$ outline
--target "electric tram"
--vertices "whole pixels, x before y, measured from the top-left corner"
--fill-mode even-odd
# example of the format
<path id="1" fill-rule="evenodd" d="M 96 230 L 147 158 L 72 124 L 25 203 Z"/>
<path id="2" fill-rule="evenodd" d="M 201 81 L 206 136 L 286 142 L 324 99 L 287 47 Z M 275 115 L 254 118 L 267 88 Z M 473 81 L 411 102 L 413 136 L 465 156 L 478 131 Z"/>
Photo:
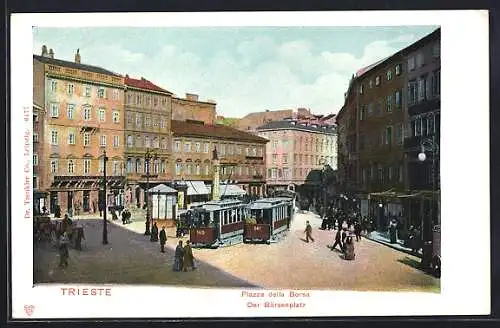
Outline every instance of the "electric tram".
<path id="1" fill-rule="evenodd" d="M 249 213 L 249 218 L 244 227 L 244 232 L 243 239 L 245 243 L 258 242 L 263 242 L 267 243 L 276 242 L 282 237 L 285 236 L 290 227 L 290 225 L 293 215 L 293 200 L 289 198 L 278 197 L 276 198 L 266 198 L 255 201 L 248 205 Z"/>
<path id="2" fill-rule="evenodd" d="M 192 215 L 192 224 L 190 230 L 190 240 L 193 246 L 199 248 L 203 247 L 212 248 L 234 245 L 243 242 L 243 236 L 244 226 L 248 211 L 246 204 L 239 200 L 231 199 L 212 201 L 205 203 L 200 206 L 191 209 Z"/>

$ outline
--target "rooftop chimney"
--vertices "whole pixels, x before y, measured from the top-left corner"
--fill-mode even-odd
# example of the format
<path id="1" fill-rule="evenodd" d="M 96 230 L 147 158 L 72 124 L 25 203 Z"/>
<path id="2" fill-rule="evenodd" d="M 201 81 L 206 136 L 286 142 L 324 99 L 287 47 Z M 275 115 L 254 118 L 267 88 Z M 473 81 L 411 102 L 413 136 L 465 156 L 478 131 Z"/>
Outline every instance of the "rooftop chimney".
<path id="1" fill-rule="evenodd" d="M 77 49 L 77 51 L 75 55 L 75 63 L 76 63 L 80 64 L 81 62 L 81 57 L 79 53 L 79 49 Z"/>
<path id="2" fill-rule="evenodd" d="M 186 93 L 186 99 L 189 100 L 194 101 L 198 101 L 199 97 L 197 94 Z"/>
<path id="3" fill-rule="evenodd" d="M 53 59 L 54 57 L 54 52 L 52 48 L 49 50 L 49 57 Z"/>
<path id="4" fill-rule="evenodd" d="M 43 57 L 47 57 L 48 53 L 47 50 L 47 46 L 45 45 L 42 46 L 42 51 L 41 56 Z"/>

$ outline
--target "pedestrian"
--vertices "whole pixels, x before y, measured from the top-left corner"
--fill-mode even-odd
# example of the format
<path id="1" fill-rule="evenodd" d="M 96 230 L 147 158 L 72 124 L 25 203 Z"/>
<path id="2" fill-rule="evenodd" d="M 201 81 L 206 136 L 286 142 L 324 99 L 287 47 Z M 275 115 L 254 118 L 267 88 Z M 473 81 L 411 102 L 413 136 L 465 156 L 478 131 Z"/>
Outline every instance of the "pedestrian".
<path id="1" fill-rule="evenodd" d="M 347 233 L 347 228 L 342 228 L 341 239 L 342 243 L 342 247 L 344 247 L 345 243 L 346 240 L 348 236 Z"/>
<path id="2" fill-rule="evenodd" d="M 312 235 L 312 228 L 309 222 L 310 221 L 306 221 L 306 228 L 304 232 L 306 233 L 306 242 L 309 243 L 309 239 L 313 242 L 314 242 L 314 238 L 313 240 L 311 233 Z"/>
<path id="3" fill-rule="evenodd" d="M 59 204 L 57 204 L 55 208 L 55 218 L 60 218 L 61 216 L 61 209 Z"/>
<path id="4" fill-rule="evenodd" d="M 160 231 L 159 235 L 161 250 L 162 253 L 166 253 L 165 252 L 164 248 L 167 240 L 167 234 L 166 236 L 165 226 L 162 226 L 162 230 Z"/>
<path id="5" fill-rule="evenodd" d="M 192 253 L 192 248 L 190 242 L 190 240 L 187 240 L 185 247 L 184 245 L 183 262 L 183 271 L 186 272 L 188 267 L 192 269 L 194 271 L 195 269 L 193 251 Z"/>
<path id="6" fill-rule="evenodd" d="M 68 247 L 69 239 L 67 231 L 64 231 L 61 235 L 59 241 L 59 250 L 60 260 L 59 267 L 62 268 L 66 268 L 68 265 L 69 252 Z"/>
<path id="7" fill-rule="evenodd" d="M 85 240 L 83 227 L 81 224 L 79 220 L 78 220 L 76 224 L 76 232 L 75 245 L 75 249 L 80 250 L 82 250 L 81 243 L 83 238 Z"/>
<path id="8" fill-rule="evenodd" d="M 177 271 L 175 272 L 181 271 L 181 270 L 183 267 L 183 256 L 184 250 L 182 244 L 183 244 L 182 240 L 180 240 L 175 250 L 174 258 L 173 271 Z"/>
<path id="9" fill-rule="evenodd" d="M 356 221 L 355 225 L 354 226 L 354 232 L 356 237 L 356 241 L 359 242 L 361 239 L 361 235 L 362 227 L 359 221 Z"/>
<path id="10" fill-rule="evenodd" d="M 331 249 L 333 251 L 335 249 L 338 244 L 339 246 L 341 251 L 343 250 L 343 246 L 341 241 L 342 239 L 341 229 L 338 229 L 335 235 L 335 240 L 333 245 Z"/>
<path id="11" fill-rule="evenodd" d="M 354 245 L 353 240 L 351 236 L 350 236 L 346 238 L 346 241 L 344 247 L 344 259 L 347 260 L 354 260 L 355 258 Z"/>
<path id="12" fill-rule="evenodd" d="M 157 242 L 158 240 L 158 229 L 157 224 L 155 221 L 151 229 L 151 233 L 150 240 L 152 242 Z"/>

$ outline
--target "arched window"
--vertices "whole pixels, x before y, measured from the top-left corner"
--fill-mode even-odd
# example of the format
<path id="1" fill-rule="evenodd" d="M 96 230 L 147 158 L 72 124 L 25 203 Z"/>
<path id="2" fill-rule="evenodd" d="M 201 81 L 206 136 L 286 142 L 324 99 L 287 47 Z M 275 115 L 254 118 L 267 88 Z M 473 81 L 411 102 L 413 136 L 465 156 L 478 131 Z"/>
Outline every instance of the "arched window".
<path id="1" fill-rule="evenodd" d="M 74 173 L 74 164 L 73 160 L 70 159 L 68 162 L 68 173 Z"/>

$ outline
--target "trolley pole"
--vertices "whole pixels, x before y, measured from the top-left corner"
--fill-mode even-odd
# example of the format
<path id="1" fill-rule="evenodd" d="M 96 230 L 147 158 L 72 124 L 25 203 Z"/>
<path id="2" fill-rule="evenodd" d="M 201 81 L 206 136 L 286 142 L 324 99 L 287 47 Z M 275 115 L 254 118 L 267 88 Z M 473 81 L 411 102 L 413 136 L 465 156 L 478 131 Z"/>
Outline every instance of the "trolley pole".
<path id="1" fill-rule="evenodd" d="M 102 242 L 104 245 L 108 244 L 107 222 L 107 197 L 106 193 L 107 193 L 106 189 L 107 185 L 106 164 L 108 160 L 108 157 L 106 156 L 106 152 L 104 149 L 104 155 L 103 162 L 104 160 L 103 181 L 103 195 L 104 199 L 103 220 L 103 235 Z"/>

